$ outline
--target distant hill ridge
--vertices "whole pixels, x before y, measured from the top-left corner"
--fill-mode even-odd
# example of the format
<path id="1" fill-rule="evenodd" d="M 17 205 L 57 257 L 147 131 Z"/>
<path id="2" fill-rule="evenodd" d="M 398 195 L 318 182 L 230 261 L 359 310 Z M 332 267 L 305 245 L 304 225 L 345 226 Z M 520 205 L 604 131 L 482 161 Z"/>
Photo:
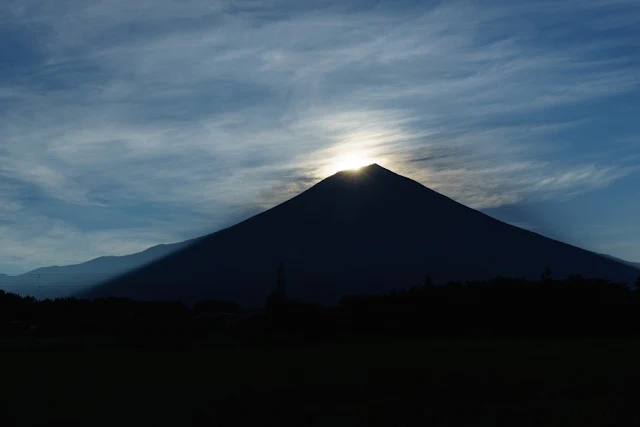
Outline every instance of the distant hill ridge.
<path id="1" fill-rule="evenodd" d="M 39 298 L 52 298 L 72 295 L 77 293 L 80 289 L 96 285 L 109 279 L 144 266 L 192 243 L 197 239 L 173 244 L 163 244 L 152 247 L 138 253 L 122 256 L 102 256 L 83 263 L 63 266 L 52 266 L 39 268 L 20 275 L 14 276 L 0 274 L 0 289 L 25 295 L 33 295 Z"/>

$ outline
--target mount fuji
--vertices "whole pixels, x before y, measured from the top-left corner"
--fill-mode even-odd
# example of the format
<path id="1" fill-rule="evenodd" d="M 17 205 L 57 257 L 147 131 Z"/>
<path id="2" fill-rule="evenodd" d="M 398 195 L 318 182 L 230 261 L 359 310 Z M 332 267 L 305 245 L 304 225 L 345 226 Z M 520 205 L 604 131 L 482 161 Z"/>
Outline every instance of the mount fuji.
<path id="1" fill-rule="evenodd" d="M 119 296 L 142 300 L 180 300 L 190 303 L 206 299 L 232 300 L 246 306 L 262 306 L 275 288 L 277 266 L 282 262 L 286 269 L 286 293 L 291 298 L 322 303 L 336 303 L 343 295 L 380 293 L 422 284 L 428 274 L 436 284 L 451 280 L 489 279 L 497 276 L 537 278 L 546 267 L 551 268 L 555 277 L 577 274 L 630 283 L 638 276 L 638 270 L 615 260 L 505 223 L 465 206 L 414 181 L 374 164 L 355 171 L 342 171 L 322 181 L 290 200 L 233 226 L 195 240 L 170 254 L 83 293 L 85 297 Z"/>

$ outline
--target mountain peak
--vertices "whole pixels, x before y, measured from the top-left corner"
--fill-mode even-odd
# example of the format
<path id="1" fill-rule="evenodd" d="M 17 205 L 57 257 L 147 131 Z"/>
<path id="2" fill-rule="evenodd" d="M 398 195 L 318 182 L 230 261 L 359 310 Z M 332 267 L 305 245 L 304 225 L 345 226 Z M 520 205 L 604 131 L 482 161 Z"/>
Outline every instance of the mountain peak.
<path id="1" fill-rule="evenodd" d="M 383 167 L 376 163 L 372 163 L 372 164 L 354 169 L 349 169 L 341 170 L 335 174 L 364 175 L 372 173 L 385 171 L 389 173 L 394 173 L 389 170 Z"/>
<path id="2" fill-rule="evenodd" d="M 398 174 L 377 164 L 377 162 L 357 169 L 343 170 L 323 180 L 316 186 L 308 190 L 315 195 L 323 191 L 327 193 L 323 197 L 338 201 L 343 195 L 349 198 L 353 196 L 363 197 L 367 195 L 377 198 L 382 202 L 386 199 L 388 203 L 402 195 L 406 196 L 401 200 L 395 202 L 410 202 L 412 198 L 429 193 L 431 197 L 436 196 L 445 197 L 424 186 L 420 183 Z M 323 200 L 323 204 L 329 200 Z"/>
<path id="3" fill-rule="evenodd" d="M 375 163 L 356 169 L 347 169 L 338 172 L 332 176 L 328 177 L 325 181 L 335 181 L 358 182 L 360 183 L 377 181 L 387 181 L 391 179 L 403 178 L 408 181 L 411 181 L 397 174 L 390 170 L 383 167 L 376 163 Z"/>
<path id="4" fill-rule="evenodd" d="M 389 171 L 376 163 L 372 163 L 372 164 L 360 168 L 360 170 L 373 170 L 380 169 Z"/>

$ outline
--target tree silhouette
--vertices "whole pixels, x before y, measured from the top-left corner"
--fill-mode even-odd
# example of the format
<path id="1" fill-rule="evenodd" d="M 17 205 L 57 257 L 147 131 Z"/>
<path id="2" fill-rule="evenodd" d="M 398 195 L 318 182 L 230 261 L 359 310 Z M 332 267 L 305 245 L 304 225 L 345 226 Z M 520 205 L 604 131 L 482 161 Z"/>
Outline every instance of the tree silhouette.
<path id="1" fill-rule="evenodd" d="M 636 289 L 636 290 L 640 291 L 640 276 L 638 276 L 634 284 L 634 285 Z"/>
<path id="2" fill-rule="evenodd" d="M 541 280 L 544 282 L 548 282 L 552 281 L 552 270 L 547 266 L 543 272 L 541 276 Z"/>
<path id="3" fill-rule="evenodd" d="M 430 275 L 427 275 L 426 279 L 425 277 L 424 287 L 427 288 L 431 287 L 433 284 L 432 279 Z"/>

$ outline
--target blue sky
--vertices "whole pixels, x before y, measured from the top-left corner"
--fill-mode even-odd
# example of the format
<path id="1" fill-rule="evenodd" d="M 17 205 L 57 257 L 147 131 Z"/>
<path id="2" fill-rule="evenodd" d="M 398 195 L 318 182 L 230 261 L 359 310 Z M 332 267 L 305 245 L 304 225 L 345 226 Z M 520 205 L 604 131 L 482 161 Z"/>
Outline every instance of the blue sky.
<path id="1" fill-rule="evenodd" d="M 383 2 L 154 0 L 4 1 L 0 5 L 0 272 L 13 274 L 48 265 L 80 262 L 102 255 L 121 255 L 211 232 L 285 200 L 332 173 L 343 156 L 363 157 L 410 177 L 461 202 L 512 223 L 591 249 L 640 262 L 640 123 L 640 3 L 636 0 Z"/>

